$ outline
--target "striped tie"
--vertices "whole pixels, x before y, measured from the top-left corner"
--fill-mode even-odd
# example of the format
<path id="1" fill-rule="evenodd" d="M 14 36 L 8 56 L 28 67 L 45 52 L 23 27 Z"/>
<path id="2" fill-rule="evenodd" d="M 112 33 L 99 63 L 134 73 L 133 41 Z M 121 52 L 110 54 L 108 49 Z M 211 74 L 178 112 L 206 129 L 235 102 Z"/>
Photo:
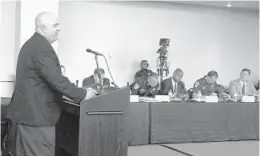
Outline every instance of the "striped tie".
<path id="1" fill-rule="evenodd" d="M 247 83 L 243 82 L 242 90 L 242 94 L 245 95 L 246 95 L 246 84 Z"/>

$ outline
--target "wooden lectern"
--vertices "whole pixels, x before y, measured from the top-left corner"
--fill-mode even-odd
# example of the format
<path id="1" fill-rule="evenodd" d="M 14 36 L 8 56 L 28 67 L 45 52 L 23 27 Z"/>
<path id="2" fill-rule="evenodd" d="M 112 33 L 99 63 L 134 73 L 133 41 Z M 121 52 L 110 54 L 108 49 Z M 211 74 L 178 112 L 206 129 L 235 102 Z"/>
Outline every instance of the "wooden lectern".
<path id="1" fill-rule="evenodd" d="M 80 105 L 79 118 L 76 119 L 80 121 L 75 126 L 75 122 L 70 124 L 69 120 L 63 120 L 64 123 L 58 123 L 67 125 L 68 129 L 79 131 L 79 133 L 71 137 L 79 137 L 75 138 L 67 139 L 66 141 L 74 140 L 78 140 L 78 151 L 71 152 L 70 151 L 71 155 L 84 156 L 127 156 L 127 151 L 128 145 L 126 123 L 125 117 L 125 113 L 130 106 L 130 88 L 123 88 L 111 92 L 105 93 L 94 98 L 89 100 L 82 101 Z M 72 148 L 70 146 L 75 146 L 75 144 L 63 143 L 61 142 L 63 148 L 67 149 Z M 65 105 L 71 105 L 67 101 Z M 66 128 L 63 128 L 63 131 L 66 131 Z M 76 116 L 77 113 L 73 115 Z"/>

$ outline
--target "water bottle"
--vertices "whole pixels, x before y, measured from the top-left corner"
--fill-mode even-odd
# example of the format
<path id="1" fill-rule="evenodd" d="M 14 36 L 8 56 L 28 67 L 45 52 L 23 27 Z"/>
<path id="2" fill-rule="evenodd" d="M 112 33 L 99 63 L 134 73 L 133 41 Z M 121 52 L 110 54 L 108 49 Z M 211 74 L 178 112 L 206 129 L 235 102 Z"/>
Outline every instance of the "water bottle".
<path id="1" fill-rule="evenodd" d="M 237 102 L 237 100 L 238 96 L 237 98 L 238 94 L 236 92 L 234 95 L 234 102 Z"/>
<path id="2" fill-rule="evenodd" d="M 200 90 L 199 90 L 197 94 L 198 96 L 198 100 L 201 101 L 201 98 L 202 94 Z"/>
<path id="3" fill-rule="evenodd" d="M 173 97 L 173 93 L 171 89 L 168 93 L 168 94 L 170 97 L 171 100 Z"/>

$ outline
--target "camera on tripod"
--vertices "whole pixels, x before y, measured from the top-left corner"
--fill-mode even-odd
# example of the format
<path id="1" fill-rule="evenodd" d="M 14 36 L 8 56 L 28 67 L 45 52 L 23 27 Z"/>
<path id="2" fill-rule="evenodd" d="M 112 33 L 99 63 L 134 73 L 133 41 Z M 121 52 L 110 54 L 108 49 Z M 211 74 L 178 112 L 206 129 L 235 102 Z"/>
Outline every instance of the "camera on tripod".
<path id="1" fill-rule="evenodd" d="M 159 52 L 159 57 L 157 59 L 157 70 L 158 74 L 160 77 L 160 81 L 162 81 L 164 75 L 164 71 L 166 76 L 169 74 L 169 69 L 168 56 L 168 52 L 167 48 L 169 47 L 170 43 L 170 39 L 166 38 L 161 38 L 159 43 L 160 47 L 157 51 L 158 54 Z"/>

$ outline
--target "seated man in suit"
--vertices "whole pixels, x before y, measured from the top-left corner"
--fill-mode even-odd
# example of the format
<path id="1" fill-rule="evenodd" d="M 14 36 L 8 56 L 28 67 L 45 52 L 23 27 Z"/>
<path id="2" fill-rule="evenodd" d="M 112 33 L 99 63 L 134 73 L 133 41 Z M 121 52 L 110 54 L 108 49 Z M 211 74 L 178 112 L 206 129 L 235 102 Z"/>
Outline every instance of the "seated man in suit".
<path id="1" fill-rule="evenodd" d="M 181 80 L 183 76 L 184 73 L 183 73 L 182 69 L 178 68 L 174 70 L 173 75 L 173 76 L 169 78 L 162 81 L 161 86 L 160 94 L 163 95 L 167 95 L 171 94 L 176 96 L 173 96 L 177 98 L 185 97 L 187 100 L 189 97 L 188 93 L 185 87 L 185 85 Z"/>
<path id="2" fill-rule="evenodd" d="M 140 64 L 141 68 L 135 75 L 134 79 L 136 80 L 136 79 L 140 77 L 144 77 L 145 79 L 149 78 L 147 77 L 153 73 L 152 71 L 148 69 L 149 64 L 147 60 L 142 60 Z"/>
<path id="3" fill-rule="evenodd" d="M 84 79 L 82 83 L 82 87 L 91 85 L 96 84 L 100 84 L 101 82 L 102 80 L 103 82 L 104 87 L 109 87 L 110 85 L 110 80 L 107 78 L 105 78 L 105 73 L 104 69 L 100 68 L 98 68 L 94 70 L 94 75 L 92 75 Z M 99 78 L 98 74 L 99 72 L 101 73 L 101 77 Z"/>
<path id="4" fill-rule="evenodd" d="M 218 78 L 218 74 L 217 72 L 212 70 L 213 71 L 208 72 L 208 74 L 202 78 L 196 81 L 193 88 L 193 98 L 195 98 L 200 90 L 202 96 L 222 95 L 227 95 L 216 82 Z"/>
<path id="5" fill-rule="evenodd" d="M 151 97 L 155 97 L 155 95 L 157 95 L 159 91 L 159 82 L 158 75 L 155 73 L 150 74 L 146 80 L 146 76 L 138 77 L 135 82 L 130 85 L 131 91 L 131 95 L 135 95 Z"/>
<path id="6" fill-rule="evenodd" d="M 246 68 L 244 68 L 240 73 L 240 78 L 230 82 L 229 88 L 229 92 L 231 96 L 234 100 L 235 96 L 237 96 L 237 100 L 241 100 L 242 96 L 245 95 L 254 95 L 258 94 L 254 86 L 250 81 L 249 83 L 249 77 L 251 73 L 251 70 Z"/>

